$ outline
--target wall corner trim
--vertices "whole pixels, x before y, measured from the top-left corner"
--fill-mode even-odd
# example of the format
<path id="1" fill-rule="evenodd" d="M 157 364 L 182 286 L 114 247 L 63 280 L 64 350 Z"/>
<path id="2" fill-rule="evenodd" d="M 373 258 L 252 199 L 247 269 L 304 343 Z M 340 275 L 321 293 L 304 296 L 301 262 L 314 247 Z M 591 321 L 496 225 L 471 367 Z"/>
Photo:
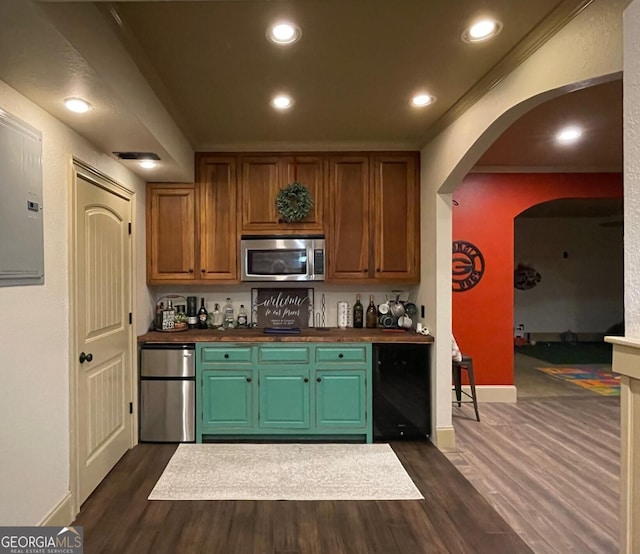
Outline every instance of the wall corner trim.
<path id="1" fill-rule="evenodd" d="M 441 428 L 436 428 L 434 436 L 432 437 L 432 441 L 439 450 L 445 452 L 455 450 L 456 446 L 455 435 L 455 431 L 453 427 L 439 427 Z"/>
<path id="2" fill-rule="evenodd" d="M 481 403 L 517 403 L 517 389 L 515 385 L 476 385 L 477 400 Z M 461 389 L 469 394 L 471 393 L 469 385 L 463 385 Z M 455 402 L 455 394 L 452 390 L 452 402 Z M 456 403 L 454 407 L 454 414 L 458 408 Z M 468 401 L 468 398 L 463 398 L 464 402 Z"/>
<path id="3" fill-rule="evenodd" d="M 67 492 L 57 505 L 48 513 L 38 525 L 41 526 L 69 526 L 74 520 L 72 496 L 70 492 Z"/>

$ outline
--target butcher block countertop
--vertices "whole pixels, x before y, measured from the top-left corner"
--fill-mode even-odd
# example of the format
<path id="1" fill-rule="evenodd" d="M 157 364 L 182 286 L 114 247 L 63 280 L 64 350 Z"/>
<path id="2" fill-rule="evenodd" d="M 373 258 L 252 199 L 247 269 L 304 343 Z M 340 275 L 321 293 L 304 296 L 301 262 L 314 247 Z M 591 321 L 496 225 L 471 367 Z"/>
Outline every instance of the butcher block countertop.
<path id="1" fill-rule="evenodd" d="M 326 330 L 318 330 L 314 328 L 302 329 L 300 334 L 282 335 L 264 334 L 263 329 L 251 328 L 250 329 L 210 330 L 191 329 L 186 331 L 172 332 L 151 331 L 138 337 L 138 343 L 180 343 L 203 342 L 326 342 L 334 343 L 339 342 L 401 343 L 429 344 L 434 341 L 433 336 L 419 334 L 414 331 L 410 331 L 375 329 L 349 329 L 330 328 Z"/>

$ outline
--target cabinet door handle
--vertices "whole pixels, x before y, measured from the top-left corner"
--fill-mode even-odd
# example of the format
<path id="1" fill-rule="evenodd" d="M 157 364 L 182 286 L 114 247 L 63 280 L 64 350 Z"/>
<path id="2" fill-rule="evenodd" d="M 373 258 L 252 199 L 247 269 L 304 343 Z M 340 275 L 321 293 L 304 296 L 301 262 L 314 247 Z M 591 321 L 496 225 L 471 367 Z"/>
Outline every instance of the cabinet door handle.
<path id="1" fill-rule="evenodd" d="M 202 268 L 201 271 L 201 273 L 204 273 L 202 274 L 206 273 L 206 269 L 204 268 Z"/>
<path id="2" fill-rule="evenodd" d="M 322 379 L 319 377 L 317 377 L 316 380 L 319 384 L 320 383 Z"/>
<path id="3" fill-rule="evenodd" d="M 344 356 L 343 353 L 339 353 L 338 356 L 341 360 Z"/>
<path id="4" fill-rule="evenodd" d="M 82 352 L 79 357 L 79 361 L 81 364 L 85 362 L 85 361 L 90 362 L 91 362 L 93 358 L 92 353 L 89 353 L 85 354 L 85 352 Z"/>
<path id="5" fill-rule="evenodd" d="M 229 358 L 229 354 L 227 353 L 225 353 L 224 356 L 225 359 L 228 359 Z"/>
<path id="6" fill-rule="evenodd" d="M 309 382 L 309 379 L 305 377 L 303 380 L 306 384 L 307 383 Z"/>
<path id="7" fill-rule="evenodd" d="M 194 273 L 194 269 L 193 268 L 189 268 L 189 273 Z"/>
<path id="8" fill-rule="evenodd" d="M 376 268 L 376 272 L 380 272 L 382 270 L 380 268 Z"/>
<path id="9" fill-rule="evenodd" d="M 252 382 L 252 378 L 251 377 L 247 377 L 246 380 L 249 384 L 250 383 Z"/>

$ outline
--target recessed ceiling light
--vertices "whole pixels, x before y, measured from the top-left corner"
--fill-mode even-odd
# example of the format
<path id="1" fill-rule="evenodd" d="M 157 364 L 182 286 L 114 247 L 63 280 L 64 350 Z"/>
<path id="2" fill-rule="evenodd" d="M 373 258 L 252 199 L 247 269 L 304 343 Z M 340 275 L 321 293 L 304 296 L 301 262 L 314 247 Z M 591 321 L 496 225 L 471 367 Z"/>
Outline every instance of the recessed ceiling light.
<path id="1" fill-rule="evenodd" d="M 418 107 L 423 107 L 432 104 L 436 101 L 435 97 L 426 93 L 421 93 L 414 96 L 411 101 L 411 105 Z"/>
<path id="2" fill-rule="evenodd" d="M 575 142 L 581 138 L 582 134 L 582 129 L 576 126 L 569 126 L 571 127 L 566 127 L 559 131 L 556 135 L 556 139 L 559 143 L 564 144 L 570 144 Z"/>
<path id="3" fill-rule="evenodd" d="M 278 95 L 272 99 L 271 103 L 274 108 L 281 110 L 285 110 L 291 107 L 293 103 L 292 99 L 288 96 L 284 95 Z"/>
<path id="4" fill-rule="evenodd" d="M 463 41 L 470 43 L 482 42 L 497 35 L 502 30 L 502 24 L 500 21 L 492 19 L 481 19 L 473 24 L 463 33 L 462 38 Z"/>
<path id="5" fill-rule="evenodd" d="M 149 169 L 156 167 L 156 162 L 152 160 L 144 160 L 139 163 L 139 164 L 142 168 Z"/>
<path id="6" fill-rule="evenodd" d="M 291 44 L 300 39 L 302 32 L 298 26 L 290 22 L 281 21 L 275 24 L 267 30 L 267 38 L 272 42 L 276 44 Z"/>
<path id="7" fill-rule="evenodd" d="M 80 98 L 73 97 L 65 99 L 65 105 L 68 110 L 78 113 L 84 113 L 93 108 L 90 103 Z"/>

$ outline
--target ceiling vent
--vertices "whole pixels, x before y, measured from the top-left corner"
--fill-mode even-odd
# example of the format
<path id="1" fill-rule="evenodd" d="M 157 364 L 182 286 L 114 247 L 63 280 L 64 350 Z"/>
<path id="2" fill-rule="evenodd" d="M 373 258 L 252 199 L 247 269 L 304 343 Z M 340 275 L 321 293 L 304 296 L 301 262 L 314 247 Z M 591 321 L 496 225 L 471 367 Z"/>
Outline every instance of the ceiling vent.
<path id="1" fill-rule="evenodd" d="M 113 152 L 119 159 L 124 160 L 154 160 L 158 161 L 160 158 L 156 153 L 150 152 Z"/>

